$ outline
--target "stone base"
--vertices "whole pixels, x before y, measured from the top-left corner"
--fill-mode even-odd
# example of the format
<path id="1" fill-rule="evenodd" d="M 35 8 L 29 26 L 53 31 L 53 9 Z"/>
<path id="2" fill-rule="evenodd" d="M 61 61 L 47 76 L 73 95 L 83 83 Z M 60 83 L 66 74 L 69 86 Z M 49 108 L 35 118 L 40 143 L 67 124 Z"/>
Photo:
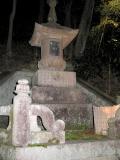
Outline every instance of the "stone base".
<path id="1" fill-rule="evenodd" d="M 120 156 L 120 141 L 108 140 L 106 141 L 100 141 L 88 142 L 84 142 L 80 143 L 80 142 L 75 143 L 71 143 L 59 145 L 53 145 L 45 147 L 39 146 L 26 147 L 24 148 L 8 146 L 0 146 L 0 160 L 119 160 Z"/>
<path id="2" fill-rule="evenodd" d="M 33 85 L 44 86 L 62 87 L 75 87 L 76 85 L 76 73 L 74 72 L 58 71 L 52 71 L 42 70 L 38 70 L 33 78 Z"/>

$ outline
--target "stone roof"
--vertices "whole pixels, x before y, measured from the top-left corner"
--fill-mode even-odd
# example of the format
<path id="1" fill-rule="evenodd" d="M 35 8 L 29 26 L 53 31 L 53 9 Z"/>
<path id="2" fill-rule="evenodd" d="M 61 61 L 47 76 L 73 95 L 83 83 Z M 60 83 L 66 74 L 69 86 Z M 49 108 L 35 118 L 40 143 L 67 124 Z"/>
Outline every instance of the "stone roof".
<path id="1" fill-rule="evenodd" d="M 77 29 L 73 29 L 66 27 L 60 25 L 56 23 L 48 23 L 40 25 L 41 24 L 35 23 L 35 28 L 31 39 L 29 43 L 33 46 L 41 47 L 41 43 L 42 39 L 47 38 L 47 37 L 50 38 L 60 39 L 62 42 L 63 43 L 62 46 L 63 49 L 75 38 L 78 33 L 79 30 Z"/>

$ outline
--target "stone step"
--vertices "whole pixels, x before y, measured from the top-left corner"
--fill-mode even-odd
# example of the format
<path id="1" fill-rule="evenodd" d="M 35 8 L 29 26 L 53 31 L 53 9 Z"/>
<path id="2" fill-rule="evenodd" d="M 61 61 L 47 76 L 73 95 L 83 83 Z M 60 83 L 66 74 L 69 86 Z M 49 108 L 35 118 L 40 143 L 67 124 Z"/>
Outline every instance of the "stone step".
<path id="1" fill-rule="evenodd" d="M 44 87 L 34 86 L 32 89 L 32 97 L 33 103 L 37 103 L 44 104 L 46 103 L 51 104 L 79 104 L 77 103 L 83 104 L 90 103 L 90 99 L 86 94 L 82 93 L 81 93 L 80 89 L 76 88 L 72 88 L 56 87 Z"/>

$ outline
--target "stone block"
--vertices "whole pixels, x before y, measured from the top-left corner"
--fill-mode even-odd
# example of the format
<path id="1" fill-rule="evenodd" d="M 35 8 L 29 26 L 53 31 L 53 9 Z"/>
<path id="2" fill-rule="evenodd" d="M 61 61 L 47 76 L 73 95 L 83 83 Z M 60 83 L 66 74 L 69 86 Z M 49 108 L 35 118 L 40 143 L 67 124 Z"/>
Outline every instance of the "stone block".
<path id="1" fill-rule="evenodd" d="M 33 85 L 44 86 L 62 87 L 75 87 L 76 85 L 76 73 L 74 72 L 57 71 L 51 71 L 43 70 L 39 70 L 35 73 L 37 74 L 33 77 Z"/>
<path id="2" fill-rule="evenodd" d="M 120 105 L 115 105 L 117 106 L 110 106 L 98 107 L 94 107 L 93 112 L 94 110 L 94 120 L 95 130 L 96 134 L 102 134 L 107 135 L 108 127 L 108 120 L 109 118 L 113 118 L 114 117 L 117 110 L 120 106 Z"/>
<path id="3" fill-rule="evenodd" d="M 69 103 L 73 104 L 77 104 L 79 103 L 83 104 L 88 103 L 86 104 L 90 103 L 90 99 L 89 98 L 86 94 L 82 93 L 81 92 L 78 88 L 73 88 L 57 87 L 42 87 L 34 86 L 32 89 L 32 99 L 33 103 L 46 104 L 44 103 L 51 104 L 71 104 Z"/>

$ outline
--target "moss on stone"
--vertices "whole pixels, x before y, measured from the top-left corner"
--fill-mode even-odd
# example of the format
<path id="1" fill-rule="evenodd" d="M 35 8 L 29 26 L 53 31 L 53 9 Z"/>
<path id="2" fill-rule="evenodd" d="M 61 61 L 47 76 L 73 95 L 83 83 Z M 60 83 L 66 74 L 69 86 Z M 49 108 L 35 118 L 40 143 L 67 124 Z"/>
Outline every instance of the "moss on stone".
<path id="1" fill-rule="evenodd" d="M 47 148 L 48 145 L 55 144 L 53 145 L 58 144 L 59 144 L 59 140 L 55 138 L 51 139 L 47 142 L 49 143 L 36 144 L 29 144 L 28 147 L 43 147 Z"/>
<path id="2" fill-rule="evenodd" d="M 73 140 L 102 140 L 108 137 L 101 135 L 97 135 L 91 130 L 82 131 L 78 130 L 67 130 L 65 135 L 65 139 L 70 141 Z"/>
<path id="3" fill-rule="evenodd" d="M 85 124 L 81 123 L 83 124 L 72 123 L 74 124 L 67 124 L 66 126 L 66 130 L 78 130 L 83 131 L 89 129 L 89 128 L 88 124 L 84 123 Z"/>
<path id="4" fill-rule="evenodd" d="M 48 144 L 49 143 L 44 143 L 46 144 L 29 144 L 28 147 L 42 147 L 47 148 Z"/>

